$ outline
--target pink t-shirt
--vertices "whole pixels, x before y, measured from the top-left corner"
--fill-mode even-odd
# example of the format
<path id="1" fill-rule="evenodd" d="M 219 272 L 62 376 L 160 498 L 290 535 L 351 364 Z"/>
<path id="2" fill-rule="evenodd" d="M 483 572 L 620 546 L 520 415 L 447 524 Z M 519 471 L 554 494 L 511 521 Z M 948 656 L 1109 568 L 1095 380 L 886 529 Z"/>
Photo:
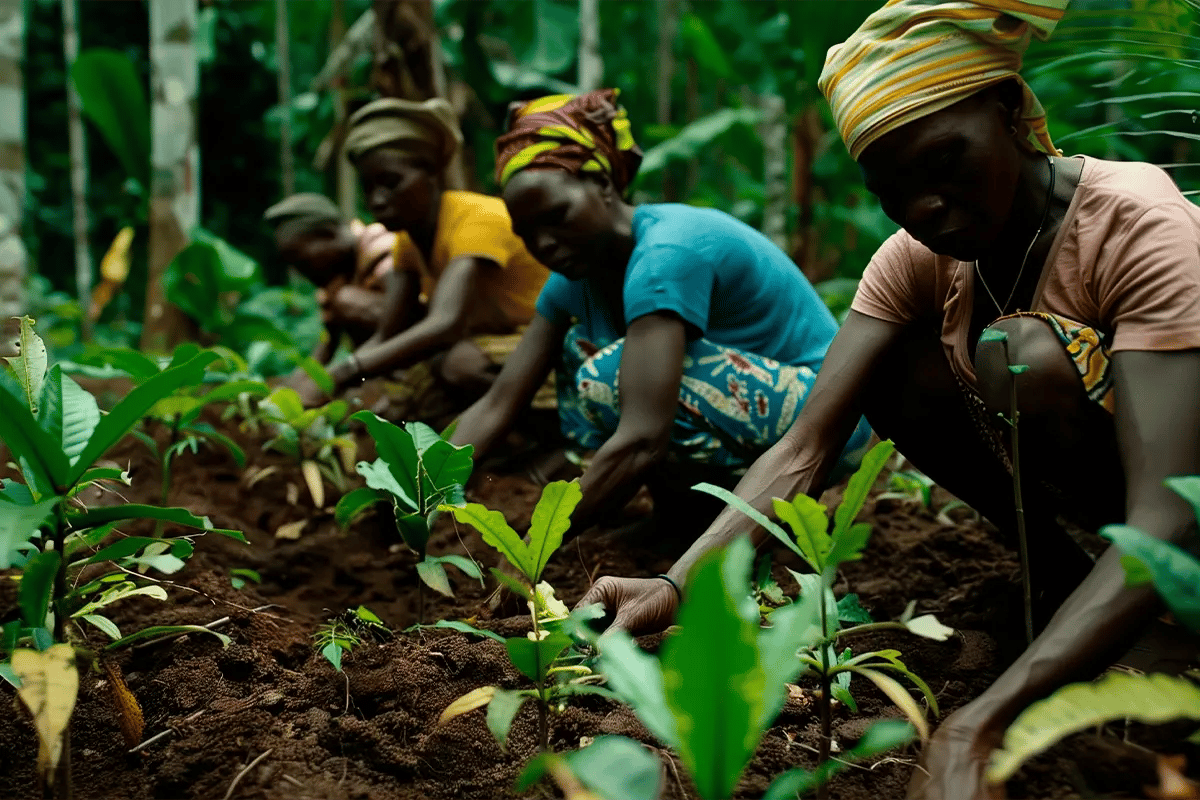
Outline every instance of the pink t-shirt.
<path id="1" fill-rule="evenodd" d="M 1080 182 L 1051 248 L 1033 299 L 1032 310 L 1058 314 L 1094 328 L 1111 340 L 1111 350 L 1171 351 L 1200 348 L 1200 208 L 1189 202 L 1163 170 L 1148 164 L 1103 161 L 1085 156 Z M 973 385 L 975 378 L 967 336 L 976 282 L 973 263 L 934 254 L 901 229 L 883 244 L 866 268 L 851 309 L 875 318 L 903 324 L 926 318 L 941 316 L 941 340 L 954 371 Z"/>

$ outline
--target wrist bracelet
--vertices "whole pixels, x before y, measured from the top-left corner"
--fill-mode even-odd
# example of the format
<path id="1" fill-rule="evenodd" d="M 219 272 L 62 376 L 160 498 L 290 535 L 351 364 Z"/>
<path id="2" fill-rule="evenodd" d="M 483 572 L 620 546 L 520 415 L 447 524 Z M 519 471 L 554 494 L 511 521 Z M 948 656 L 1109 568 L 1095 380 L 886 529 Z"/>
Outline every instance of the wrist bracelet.
<path id="1" fill-rule="evenodd" d="M 666 581 L 674 590 L 676 594 L 678 603 L 682 601 L 682 591 L 676 582 L 666 574 L 657 574 L 655 577 Z"/>

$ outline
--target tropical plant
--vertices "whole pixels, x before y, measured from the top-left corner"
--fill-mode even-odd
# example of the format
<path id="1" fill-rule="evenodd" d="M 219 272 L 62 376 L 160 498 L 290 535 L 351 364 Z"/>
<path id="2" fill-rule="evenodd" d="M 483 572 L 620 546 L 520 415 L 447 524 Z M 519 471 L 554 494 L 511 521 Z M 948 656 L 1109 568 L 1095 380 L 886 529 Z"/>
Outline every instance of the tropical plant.
<path id="1" fill-rule="evenodd" d="M 441 714 L 440 724 L 478 708 L 487 706 L 487 725 L 502 747 L 516 714 L 526 700 L 535 699 L 538 709 L 538 739 L 543 752 L 549 747 L 548 716 L 553 709 L 561 710 L 570 697 L 583 694 L 599 694 L 611 697 L 611 693 L 593 684 L 601 680 L 585 662 L 588 658 L 577 649 L 570 633 L 602 613 L 598 606 L 571 612 L 554 595 L 553 589 L 540 577 L 570 526 L 570 516 L 583 495 L 577 482 L 555 481 L 546 486 L 533 512 L 529 532 L 524 539 L 508 525 L 501 513 L 476 504 L 442 506 L 460 522 L 474 526 L 486 542 L 504 556 L 520 578 L 493 567 L 492 572 L 504 585 L 527 601 L 533 629 L 526 637 L 505 638 L 458 621 L 441 621 L 433 626 L 486 636 L 504 644 L 514 666 L 535 684 L 533 689 L 508 690 L 493 686 L 481 687 L 457 699 Z"/>
<path id="2" fill-rule="evenodd" d="M 1112 672 L 1094 682 L 1070 684 L 1025 709 L 1006 731 L 1001 748 L 994 752 L 986 777 L 998 784 L 1010 778 L 1025 761 L 1068 735 L 1116 720 L 1131 720 L 1153 725 L 1179 719 L 1200 720 L 1200 687 L 1187 678 L 1161 674 L 1135 675 Z M 1200 634 L 1200 559 L 1179 547 L 1127 525 L 1108 525 L 1100 531 L 1122 553 L 1121 562 L 1126 574 L 1126 585 L 1131 587 L 1152 584 L 1179 624 Z M 1165 484 L 1190 503 L 1200 520 L 1200 476 L 1168 478 Z"/>
<path id="3" fill-rule="evenodd" d="M 0 676 L 19 687 L 40 731 L 39 776 L 45 790 L 69 794 L 68 723 L 78 681 L 63 680 L 66 672 L 73 671 L 77 645 L 87 640 L 71 632 L 87 622 L 113 640 L 104 649 L 112 649 L 144 637 L 179 630 L 205 630 L 196 626 L 155 626 L 125 636 L 101 610 L 122 599 L 140 595 L 166 600 L 164 589 L 133 571 L 151 568 L 168 574 L 179 570 L 193 549 L 191 540 L 183 536 L 167 540 L 126 535 L 106 545 L 123 521 L 146 519 L 220 533 L 245 542 L 237 531 L 214 529 L 210 522 L 183 509 L 130 504 L 85 508 L 78 495 L 86 488 L 106 482 L 129 480 L 120 469 L 95 465 L 106 450 L 129 432 L 152 405 L 179 386 L 196 382 L 216 354 L 200 353 L 157 374 L 136 387 L 104 417 L 94 399 L 56 365 L 48 369 L 47 353 L 29 317 L 21 320 L 20 355 L 8 359 L 11 369 L 0 372 L 0 436 L 16 461 L 24 482 L 5 479 L 0 483 L 0 568 L 20 568 L 19 617 L 2 625 Z M 112 568 L 79 587 L 72 578 L 83 566 L 111 562 Z"/>
<path id="4" fill-rule="evenodd" d="M 898 622 L 872 622 L 855 600 L 836 601 L 832 589 L 840 564 L 859 559 L 871 535 L 871 524 L 854 522 L 876 480 L 894 450 L 891 441 L 883 441 L 871 449 L 849 481 L 841 503 L 835 511 L 831 532 L 825 506 L 802 493 L 789 502 L 777 498 L 772 502 L 776 516 L 793 530 L 790 538 L 784 529 L 729 491 L 707 483 L 693 487 L 721 498 L 770 532 L 810 566 L 814 573 L 802 574 L 789 570 L 801 588 L 799 601 L 817 606 L 818 634 L 813 641 L 798 645 L 798 659 L 804 670 L 814 673 L 822 686 L 819 699 L 822 733 L 818 774 L 823 774 L 830 757 L 832 725 L 831 702 L 836 698 L 855 711 L 856 703 L 849 687 L 852 675 L 867 678 L 907 716 L 923 740 L 929 738 L 925 714 L 909 693 L 890 673 L 903 677 L 920 691 L 932 713 L 938 714 L 936 699 L 929 687 L 901 661 L 899 651 L 891 649 L 858 653 L 838 646 L 851 636 L 883 629 L 896 629 L 943 641 L 954 632 L 937 621 L 931 614 L 913 618 L 911 606 Z M 803 769 L 779 779 L 794 794 L 801 787 L 816 788 L 824 797 L 824 783 Z M 768 618 L 772 625 L 788 606 L 770 611 Z M 843 620 L 858 623 L 843 628 Z"/>
<path id="5" fill-rule="evenodd" d="M 376 445 L 377 459 L 373 462 L 358 462 L 357 471 L 366 479 L 367 485 L 344 496 L 335 508 L 335 518 L 343 527 L 380 501 L 391 501 L 397 528 L 404 544 L 418 556 L 417 571 L 422 584 L 446 596 L 454 596 L 444 565 L 451 564 L 474 579 L 483 580 L 478 564 L 468 558 L 453 554 L 432 557 L 427 551 L 431 528 L 439 514 L 446 508 L 464 503 L 464 487 L 473 469 L 472 446 L 456 447 L 448 442 L 449 430 L 440 435 L 422 422 L 408 422 L 402 427 L 388 422 L 370 412 L 362 411 L 350 417 L 365 424 Z M 424 622 L 424 590 L 419 590 L 418 622 Z"/>
<path id="6" fill-rule="evenodd" d="M 390 635 L 390 631 L 380 618 L 366 607 L 361 605 L 328 620 L 319 627 L 313 637 L 316 649 L 338 672 L 342 672 L 342 659 L 344 655 L 363 643 L 364 637 L 378 637 Z"/>

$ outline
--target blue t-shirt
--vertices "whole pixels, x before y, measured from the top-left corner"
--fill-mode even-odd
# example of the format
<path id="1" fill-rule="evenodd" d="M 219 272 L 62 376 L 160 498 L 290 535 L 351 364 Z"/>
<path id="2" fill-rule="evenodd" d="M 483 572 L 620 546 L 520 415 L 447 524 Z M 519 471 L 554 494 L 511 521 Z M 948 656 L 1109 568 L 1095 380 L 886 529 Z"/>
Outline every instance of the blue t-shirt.
<path id="1" fill-rule="evenodd" d="M 552 272 L 537 301 L 537 313 L 559 326 L 580 322 L 586 337 L 600 347 L 623 336 L 631 322 L 646 314 L 665 311 L 678 315 L 687 325 L 689 336 L 791 364 L 818 369 L 838 328 L 832 315 L 797 266 L 763 234 L 722 211 L 679 204 L 639 205 L 633 216 L 633 233 L 636 244 L 626 270 L 623 293 L 624 319 L 608 306 L 588 279 L 574 281 Z"/>

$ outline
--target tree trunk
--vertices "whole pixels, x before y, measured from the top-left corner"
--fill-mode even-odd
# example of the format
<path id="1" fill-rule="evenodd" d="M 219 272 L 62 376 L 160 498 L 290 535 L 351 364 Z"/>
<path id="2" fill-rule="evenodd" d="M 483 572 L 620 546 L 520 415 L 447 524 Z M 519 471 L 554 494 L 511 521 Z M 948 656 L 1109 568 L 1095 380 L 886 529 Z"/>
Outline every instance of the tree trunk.
<path id="1" fill-rule="evenodd" d="M 21 237 L 25 200 L 25 100 L 23 80 L 25 21 L 22 0 L 0 0 L 0 356 L 15 355 L 15 348 L 11 346 L 20 326 L 11 319 L 26 312 L 26 302 L 24 288 L 27 266 L 27 254 Z"/>
<path id="2" fill-rule="evenodd" d="M 785 104 L 781 97 L 774 95 L 764 95 L 759 98 L 759 105 L 763 112 L 763 120 L 760 127 L 764 160 L 764 202 L 762 224 L 762 232 L 782 250 L 787 251 L 787 211 L 788 205 L 787 150 L 788 131 Z"/>
<path id="3" fill-rule="evenodd" d="M 656 123 L 663 126 L 671 124 L 671 91 L 675 68 L 674 45 L 678 23 L 678 0 L 656 0 L 658 34 L 656 52 L 657 75 L 656 100 Z M 669 164 L 663 171 L 663 201 L 670 202 L 677 200 L 676 182 L 673 178 L 674 169 Z"/>
<path id="4" fill-rule="evenodd" d="M 815 283 L 833 277 L 837 259 L 830 263 L 819 262 L 816 244 L 816 231 L 814 225 L 815 196 L 812 169 L 824 133 L 817 106 L 813 103 L 795 117 L 791 131 L 792 165 L 791 196 L 798 212 L 796 234 L 791 256 L 809 280 Z"/>
<path id="5" fill-rule="evenodd" d="M 66 67 L 70 173 L 71 177 L 75 255 L 76 294 L 81 310 L 81 339 L 90 340 L 91 330 L 90 311 L 93 269 L 88 239 L 89 220 L 87 203 L 88 171 L 85 128 L 83 123 L 81 102 L 70 76 L 79 51 L 79 40 L 77 26 L 78 9 L 77 0 L 62 0 L 65 63 Z"/>
<path id="6" fill-rule="evenodd" d="M 344 218 L 348 219 L 357 218 L 357 190 L 353 168 L 339 145 L 336 152 L 331 154 L 330 158 L 333 163 L 335 192 L 338 205 Z M 347 34 L 344 0 L 334 0 L 330 22 L 329 41 L 331 54 L 336 52 Z M 335 111 L 335 125 L 339 130 L 344 128 L 347 117 L 346 80 L 344 74 L 338 74 L 331 82 Z"/>
<path id="7" fill-rule="evenodd" d="M 599 45 L 600 27 L 600 7 L 599 0 L 579 0 L 579 44 L 578 67 L 578 85 L 581 92 L 588 92 L 602 87 L 604 67 Z"/>
<path id="8" fill-rule="evenodd" d="M 199 223 L 199 154 L 195 114 L 199 74 L 194 45 L 197 11 L 195 0 L 150 0 L 151 124 L 151 180 L 149 266 L 146 308 L 141 349 L 151 351 L 167 351 L 182 339 L 188 326 L 187 318 L 166 299 L 163 278 L 167 266 L 188 243 L 191 232 Z"/>
<path id="9" fill-rule="evenodd" d="M 290 55 L 290 37 L 287 12 L 287 0 L 275 0 L 276 19 L 275 24 L 278 97 L 282 112 L 280 125 L 281 181 L 284 196 L 291 196 L 295 191 L 295 172 L 292 145 L 292 101 Z"/>

